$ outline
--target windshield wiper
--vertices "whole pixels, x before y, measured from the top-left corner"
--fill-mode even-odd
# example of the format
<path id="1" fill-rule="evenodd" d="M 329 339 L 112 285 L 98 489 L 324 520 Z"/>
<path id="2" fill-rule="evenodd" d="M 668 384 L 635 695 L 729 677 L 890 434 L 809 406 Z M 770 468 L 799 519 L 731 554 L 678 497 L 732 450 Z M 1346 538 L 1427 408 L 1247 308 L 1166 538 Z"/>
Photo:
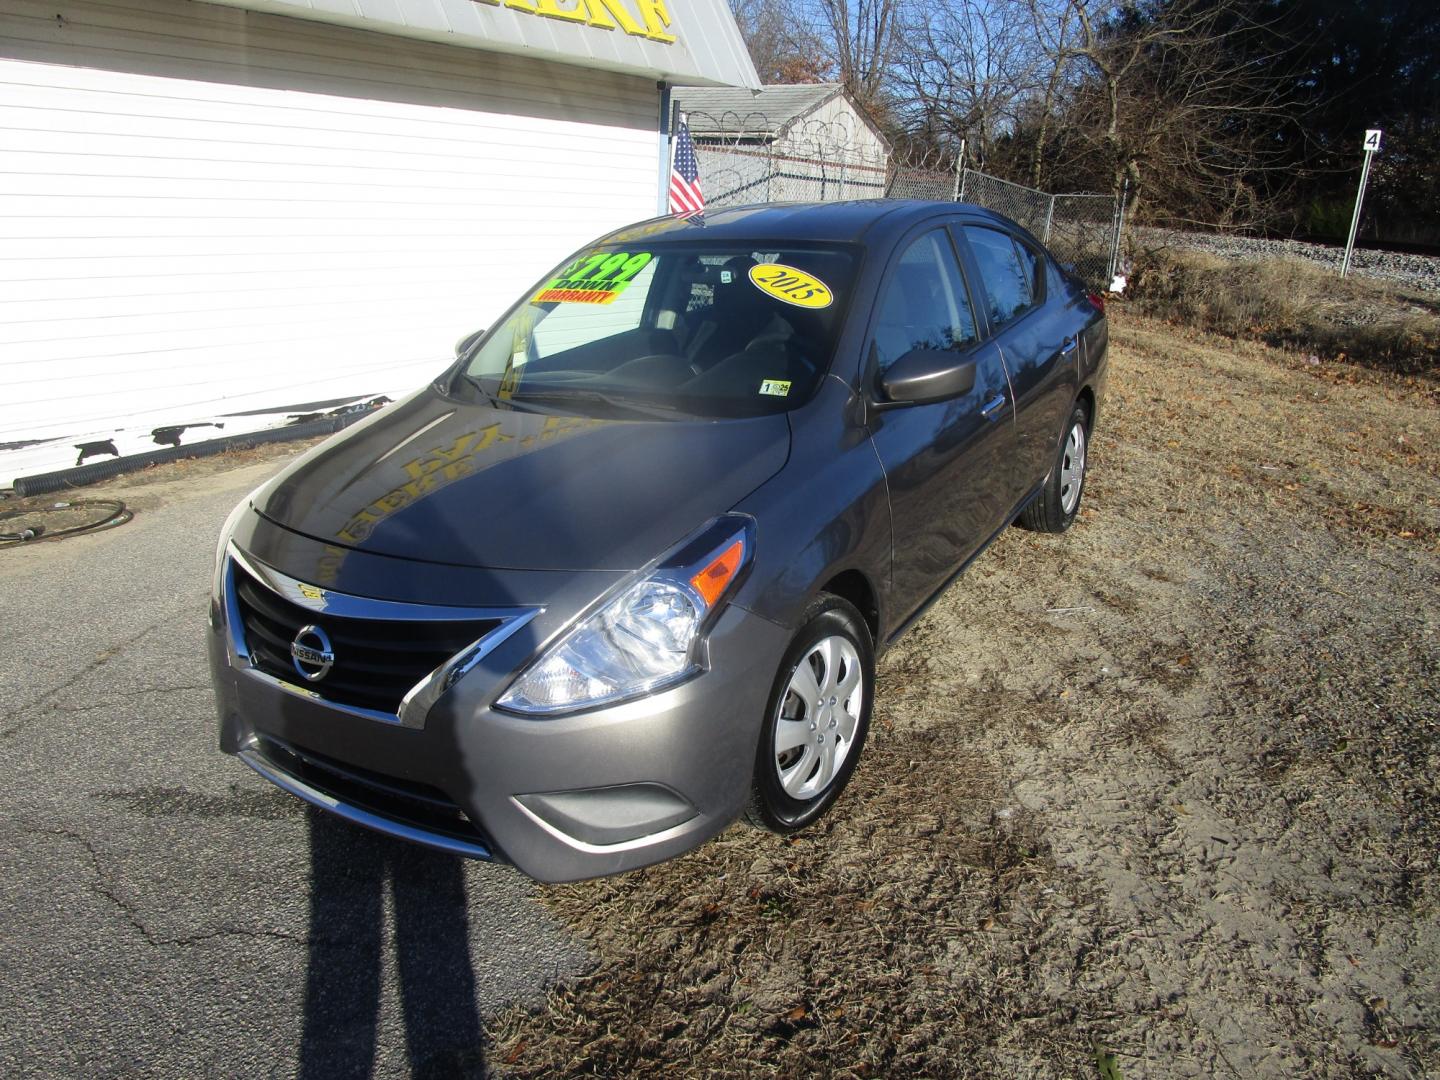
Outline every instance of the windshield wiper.
<path id="1" fill-rule="evenodd" d="M 509 407 L 514 408 L 516 403 L 512 399 L 502 398 L 485 387 L 480 379 L 467 373 L 462 373 L 462 378 L 482 395 L 488 404 L 495 408 Z"/>
<path id="2" fill-rule="evenodd" d="M 569 386 L 543 386 L 526 388 L 519 396 L 520 400 L 540 400 L 575 401 L 580 400 L 599 401 L 614 407 L 649 413 L 674 414 L 684 411 L 676 406 L 587 387 Z"/>

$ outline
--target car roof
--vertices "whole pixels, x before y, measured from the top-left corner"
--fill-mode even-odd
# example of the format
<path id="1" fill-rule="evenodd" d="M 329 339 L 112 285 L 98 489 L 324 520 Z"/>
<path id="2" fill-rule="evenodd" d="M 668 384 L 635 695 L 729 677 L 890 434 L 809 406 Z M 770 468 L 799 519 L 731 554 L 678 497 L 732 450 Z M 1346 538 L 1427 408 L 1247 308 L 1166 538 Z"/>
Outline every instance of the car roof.
<path id="1" fill-rule="evenodd" d="M 903 232 L 915 223 L 948 211 L 961 210 L 1008 225 L 1014 225 L 995 213 L 970 204 L 919 200 L 872 199 L 866 200 L 808 203 L 767 203 L 707 210 L 702 223 L 665 216 L 627 226 L 603 237 L 598 243 L 622 243 L 688 240 L 721 241 L 732 240 L 750 242 L 768 240 L 856 243 L 881 241 L 887 235 Z"/>

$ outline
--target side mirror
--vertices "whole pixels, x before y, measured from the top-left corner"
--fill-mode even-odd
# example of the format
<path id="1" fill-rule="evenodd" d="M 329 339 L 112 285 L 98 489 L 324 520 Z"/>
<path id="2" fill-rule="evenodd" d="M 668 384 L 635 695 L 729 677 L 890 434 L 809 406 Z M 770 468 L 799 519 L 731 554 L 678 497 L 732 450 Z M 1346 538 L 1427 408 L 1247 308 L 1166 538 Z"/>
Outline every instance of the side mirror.
<path id="1" fill-rule="evenodd" d="M 455 355 L 457 359 L 464 357 L 470 350 L 484 335 L 487 331 L 484 327 L 471 333 L 463 337 L 456 343 L 455 350 Z"/>
<path id="2" fill-rule="evenodd" d="M 951 351 L 917 348 L 905 353 L 879 375 L 879 392 L 887 402 L 916 404 L 941 401 L 961 396 L 973 390 L 976 377 L 976 362 L 972 359 L 964 359 L 962 354 Z"/>

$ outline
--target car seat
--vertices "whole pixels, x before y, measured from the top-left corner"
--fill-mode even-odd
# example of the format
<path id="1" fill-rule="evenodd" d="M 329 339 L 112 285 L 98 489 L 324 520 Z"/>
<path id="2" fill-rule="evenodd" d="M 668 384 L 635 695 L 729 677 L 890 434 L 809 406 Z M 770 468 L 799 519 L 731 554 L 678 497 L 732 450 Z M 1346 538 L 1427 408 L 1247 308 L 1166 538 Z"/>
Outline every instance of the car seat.
<path id="1" fill-rule="evenodd" d="M 715 273 L 713 302 L 709 308 L 691 319 L 693 324 L 685 348 L 686 359 L 695 373 L 703 372 L 728 356 L 744 350 L 753 340 L 767 332 L 776 304 L 749 281 L 749 270 L 758 264 L 750 256 L 735 256 L 726 261 Z"/>

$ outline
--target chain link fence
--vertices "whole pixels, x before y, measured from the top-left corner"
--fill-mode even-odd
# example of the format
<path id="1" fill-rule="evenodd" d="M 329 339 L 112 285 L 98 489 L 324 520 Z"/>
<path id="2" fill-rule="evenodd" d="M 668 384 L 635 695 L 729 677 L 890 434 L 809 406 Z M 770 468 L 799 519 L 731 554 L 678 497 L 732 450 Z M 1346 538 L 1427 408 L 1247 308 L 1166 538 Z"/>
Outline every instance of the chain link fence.
<path id="1" fill-rule="evenodd" d="M 802 120 L 775 126 L 764 114 L 728 112 L 716 115 L 691 111 L 689 115 L 707 206 L 727 206 L 776 201 L 830 201 L 884 197 L 888 187 L 889 147 L 869 130 L 834 121 Z"/>
<path id="2" fill-rule="evenodd" d="M 972 203 L 1000 213 L 1023 226 L 1043 241 L 1053 209 L 1053 198 L 1042 192 L 965 167 L 962 172 L 958 196 L 960 201 Z"/>
<path id="3" fill-rule="evenodd" d="M 1070 267 L 1092 287 L 1107 289 L 1114 276 L 1119 234 L 1122 224 L 1122 207 L 1113 196 L 1093 194 L 1071 194 L 1053 195 L 967 168 L 962 170 L 958 199 L 993 210 L 1028 228 L 1054 255 L 1059 262 Z"/>
<path id="4" fill-rule="evenodd" d="M 930 160 L 924 159 L 903 161 L 892 158 L 886 197 L 901 199 L 916 199 L 942 201 L 955 201 L 958 197 L 960 172 L 955 163 L 948 163 L 941 159 Z"/>
<path id="5" fill-rule="evenodd" d="M 1107 289 L 1113 276 L 1122 219 L 1121 202 L 1107 195 L 1079 194 L 1053 195 L 970 169 L 938 153 L 897 155 L 877 136 L 842 123 L 808 120 L 777 127 L 760 113 L 710 115 L 690 113 L 706 205 L 717 207 L 788 201 L 833 201 L 873 198 L 895 198 L 969 202 L 1001 213 L 1029 229 L 1055 256 L 1094 288 Z"/>
<path id="6" fill-rule="evenodd" d="M 1055 195 L 1050 227 L 1041 240 L 1061 263 L 1072 266 L 1076 274 L 1092 286 L 1102 291 L 1109 289 L 1118 270 L 1124 201 L 1108 195 L 1086 194 Z"/>
<path id="7" fill-rule="evenodd" d="M 887 189 L 887 171 L 884 166 L 838 161 L 820 156 L 812 157 L 769 153 L 759 148 L 726 147 L 718 148 L 696 145 L 701 182 L 707 205 L 716 207 L 742 205 L 761 202 L 806 201 L 834 201 L 884 197 Z"/>

